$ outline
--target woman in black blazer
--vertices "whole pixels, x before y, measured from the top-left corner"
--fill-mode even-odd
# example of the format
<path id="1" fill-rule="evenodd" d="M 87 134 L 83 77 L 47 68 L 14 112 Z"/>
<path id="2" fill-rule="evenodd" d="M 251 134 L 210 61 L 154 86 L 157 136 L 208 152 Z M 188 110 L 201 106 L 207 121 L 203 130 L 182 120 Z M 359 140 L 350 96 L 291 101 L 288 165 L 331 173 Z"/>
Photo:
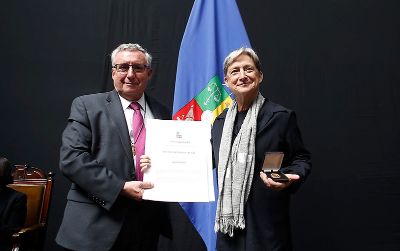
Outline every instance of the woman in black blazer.
<path id="1" fill-rule="evenodd" d="M 259 58 L 251 48 L 241 48 L 230 53 L 224 61 L 224 82 L 235 96 L 235 100 L 228 110 L 224 111 L 214 122 L 212 130 L 212 139 L 214 162 L 218 167 L 218 180 L 219 194 L 216 217 L 217 251 L 257 251 L 261 250 L 270 251 L 287 251 L 292 250 L 290 224 L 290 196 L 305 180 L 311 170 L 310 154 L 304 146 L 294 112 L 263 97 L 259 91 L 259 86 L 263 79 Z M 268 178 L 262 170 L 265 156 L 267 152 L 283 153 L 281 174 L 275 173 Z M 275 180 L 279 175 L 287 178 L 286 182 Z"/>
<path id="2" fill-rule="evenodd" d="M 27 206 L 27 198 L 25 194 L 14 190 L 6 186 L 14 181 L 11 175 L 11 165 L 9 161 L 4 157 L 0 157 L 0 251 L 11 250 L 12 245 L 11 242 L 11 236 L 15 231 L 23 226 L 26 218 Z"/>

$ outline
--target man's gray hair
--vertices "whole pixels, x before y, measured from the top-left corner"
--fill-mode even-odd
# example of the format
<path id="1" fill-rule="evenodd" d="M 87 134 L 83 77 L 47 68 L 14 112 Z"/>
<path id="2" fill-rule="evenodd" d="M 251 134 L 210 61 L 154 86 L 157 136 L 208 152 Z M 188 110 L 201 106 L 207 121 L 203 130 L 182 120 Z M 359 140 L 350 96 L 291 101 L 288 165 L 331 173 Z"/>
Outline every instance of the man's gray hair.
<path id="1" fill-rule="evenodd" d="M 228 69 L 237 58 L 241 55 L 248 55 L 253 61 L 258 71 L 261 72 L 261 64 L 258 56 L 255 51 L 251 48 L 246 47 L 242 47 L 238 49 L 233 51 L 225 58 L 224 63 L 224 68 L 223 68 L 225 77 L 227 75 L 227 71 Z"/>
<path id="2" fill-rule="evenodd" d="M 148 66 L 151 67 L 152 57 L 150 53 L 140 45 L 138 44 L 129 43 L 125 44 L 122 44 L 117 47 L 111 54 L 111 62 L 113 67 L 115 64 L 115 60 L 116 54 L 122 51 L 139 51 L 144 53 L 147 63 Z"/>

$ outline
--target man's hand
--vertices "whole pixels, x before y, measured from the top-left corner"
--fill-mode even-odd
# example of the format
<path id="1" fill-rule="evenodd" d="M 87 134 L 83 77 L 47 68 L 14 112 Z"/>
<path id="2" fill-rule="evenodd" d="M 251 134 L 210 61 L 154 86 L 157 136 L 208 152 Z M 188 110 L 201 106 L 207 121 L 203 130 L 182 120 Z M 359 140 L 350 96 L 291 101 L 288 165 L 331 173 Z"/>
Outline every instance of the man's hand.
<path id="1" fill-rule="evenodd" d="M 298 181 L 300 178 L 300 176 L 295 174 L 285 174 L 289 179 L 289 181 L 284 183 L 276 182 L 269 178 L 267 176 L 264 172 L 260 172 L 260 176 L 266 186 L 274 190 L 279 191 L 288 187 L 294 182 Z"/>
<path id="2" fill-rule="evenodd" d="M 150 182 L 136 181 L 127 181 L 129 182 L 125 182 L 124 186 L 121 192 L 121 195 L 123 195 L 129 198 L 132 198 L 138 201 L 141 201 L 142 199 L 143 193 L 145 189 L 149 189 L 153 188 L 154 185 Z"/>
<path id="3" fill-rule="evenodd" d="M 129 198 L 132 198 L 139 201 L 142 200 L 144 190 L 153 188 L 154 186 L 151 182 L 135 181 L 127 181 L 129 182 L 125 182 L 124 186 L 121 192 L 121 194 Z M 151 161 L 149 157 L 146 155 L 142 155 L 140 158 L 140 162 L 141 172 L 144 172 L 149 169 L 151 165 Z"/>
<path id="4" fill-rule="evenodd" d="M 151 167 L 151 160 L 149 156 L 145 155 L 141 155 L 140 158 L 140 162 L 141 172 L 143 173 Z"/>

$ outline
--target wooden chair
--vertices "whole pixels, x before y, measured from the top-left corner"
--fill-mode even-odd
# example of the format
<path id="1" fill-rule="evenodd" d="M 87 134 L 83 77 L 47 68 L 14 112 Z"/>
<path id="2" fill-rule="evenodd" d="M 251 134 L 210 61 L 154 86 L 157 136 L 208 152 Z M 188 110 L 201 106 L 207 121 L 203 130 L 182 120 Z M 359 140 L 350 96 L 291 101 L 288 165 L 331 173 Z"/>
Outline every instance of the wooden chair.
<path id="1" fill-rule="evenodd" d="M 47 223 L 47 219 L 52 192 L 53 182 L 53 173 L 51 172 L 45 175 L 44 171 L 38 168 L 25 165 L 15 165 L 16 169 L 13 173 L 14 180 L 13 184 L 9 184 L 10 187 L 27 195 L 27 215 L 24 227 L 12 236 L 13 246 L 12 251 L 17 251 L 21 248 L 29 250 L 42 250 L 44 242 L 45 234 Z"/>

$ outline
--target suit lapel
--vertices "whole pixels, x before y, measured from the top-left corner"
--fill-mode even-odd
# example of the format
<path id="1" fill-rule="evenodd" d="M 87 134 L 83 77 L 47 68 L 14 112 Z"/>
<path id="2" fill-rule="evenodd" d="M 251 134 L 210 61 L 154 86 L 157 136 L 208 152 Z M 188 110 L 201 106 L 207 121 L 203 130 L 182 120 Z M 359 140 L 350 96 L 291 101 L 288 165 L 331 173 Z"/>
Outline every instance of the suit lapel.
<path id="1" fill-rule="evenodd" d="M 269 101 L 270 100 L 266 98 L 259 112 L 257 120 L 257 134 L 261 133 L 264 129 L 265 130 L 272 118 L 275 112 L 282 111 L 284 110 L 282 109 L 281 109 Z"/>
<path id="2" fill-rule="evenodd" d="M 7 200 L 6 191 L 2 191 L 0 195 L 0 216 L 4 215 L 3 214 L 4 209 L 5 210 L 8 201 Z M 5 217 L 1 217 L 0 219 L 2 219 Z M 0 223 L 2 223 L 1 221 Z"/>
<path id="3" fill-rule="evenodd" d="M 118 134 L 120 138 L 121 143 L 125 153 L 130 163 L 130 166 L 134 166 L 132 154 L 132 150 L 131 146 L 130 139 L 125 117 L 119 97 L 115 90 L 110 92 L 106 99 L 106 106 L 108 114 L 116 126 Z"/>
<path id="4" fill-rule="evenodd" d="M 2 192 L 1 191 L 0 198 L 0 224 L 4 224 L 2 223 L 7 220 L 6 219 L 5 215 L 10 213 L 10 208 L 9 208 L 14 199 L 13 196 L 14 198 L 11 188 L 7 187 L 6 186 Z"/>
<path id="5" fill-rule="evenodd" d="M 264 103 L 259 112 L 257 122 L 257 134 L 258 134 L 264 130 L 267 127 L 268 123 L 272 117 L 273 113 L 271 109 L 267 109 L 269 108 L 268 104 L 268 100 L 266 99 Z"/>

